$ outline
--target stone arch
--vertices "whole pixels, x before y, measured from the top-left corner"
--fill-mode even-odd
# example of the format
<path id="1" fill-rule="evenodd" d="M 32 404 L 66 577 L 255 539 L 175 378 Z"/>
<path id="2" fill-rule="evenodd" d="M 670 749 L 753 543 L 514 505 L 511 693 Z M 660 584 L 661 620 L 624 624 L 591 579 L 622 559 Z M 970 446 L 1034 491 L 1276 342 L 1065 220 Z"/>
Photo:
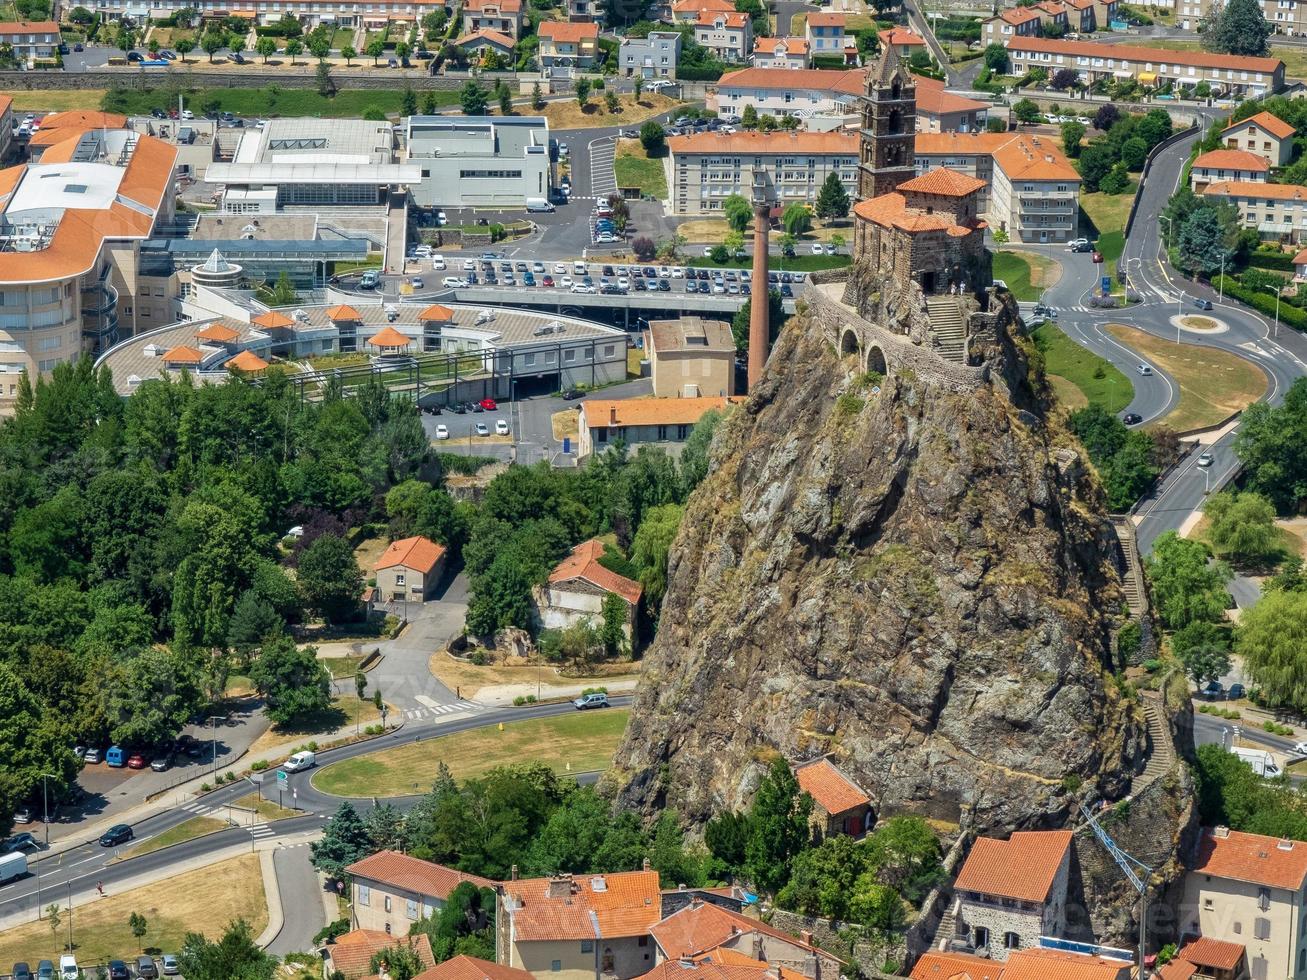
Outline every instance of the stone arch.
<path id="1" fill-rule="evenodd" d="M 902 91 L 902 83 L 899 77 L 896 76 L 893 80 L 891 86 L 891 98 L 898 101 L 901 97 Z"/>
<path id="2" fill-rule="evenodd" d="M 901 111 L 896 108 L 891 110 L 888 116 L 888 132 L 893 135 L 897 135 L 903 133 L 903 120 Z"/>
<path id="3" fill-rule="evenodd" d="M 874 344 L 866 351 L 866 358 L 865 369 L 883 376 L 888 375 L 888 370 L 887 361 L 884 353 L 880 346 Z"/>
<path id="4" fill-rule="evenodd" d="M 847 356 L 851 354 L 858 354 L 860 351 L 860 344 L 856 332 L 851 328 L 846 328 L 841 335 L 839 352 L 841 357 Z"/>

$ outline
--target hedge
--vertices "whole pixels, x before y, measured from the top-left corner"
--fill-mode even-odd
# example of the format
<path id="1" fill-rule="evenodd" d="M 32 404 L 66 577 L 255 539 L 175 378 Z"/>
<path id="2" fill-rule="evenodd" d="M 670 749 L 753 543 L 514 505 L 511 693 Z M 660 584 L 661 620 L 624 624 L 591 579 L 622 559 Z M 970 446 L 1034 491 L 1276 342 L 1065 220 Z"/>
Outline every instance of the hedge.
<path id="1" fill-rule="evenodd" d="M 718 81 L 725 72 L 725 66 L 692 66 L 680 65 L 676 72 L 678 80 L 691 81 Z"/>
<path id="2" fill-rule="evenodd" d="M 1213 285 L 1219 289 L 1223 287 L 1225 295 L 1237 299 L 1246 304 L 1269 316 L 1274 317 L 1276 312 L 1277 300 L 1268 292 L 1248 290 L 1231 277 L 1219 275 L 1213 278 Z M 1307 312 L 1281 301 L 1279 305 L 1279 319 L 1281 323 L 1299 330 L 1307 330 Z"/>
<path id="3" fill-rule="evenodd" d="M 1249 265 L 1256 268 L 1265 269 L 1276 271 L 1294 272 L 1293 256 L 1287 253 L 1278 251 L 1270 252 L 1258 250 L 1252 253 L 1249 260 Z"/>

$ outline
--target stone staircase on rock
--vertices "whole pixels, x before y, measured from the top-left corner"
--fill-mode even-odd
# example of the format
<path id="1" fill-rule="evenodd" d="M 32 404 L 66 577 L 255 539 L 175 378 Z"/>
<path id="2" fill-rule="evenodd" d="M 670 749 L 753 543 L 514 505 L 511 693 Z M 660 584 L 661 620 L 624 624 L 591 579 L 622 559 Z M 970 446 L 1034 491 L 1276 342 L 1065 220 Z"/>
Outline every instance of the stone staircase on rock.
<path id="1" fill-rule="evenodd" d="M 957 923 L 956 913 L 959 902 L 955 897 L 950 900 L 948 907 L 942 916 L 934 934 L 931 944 L 932 949 L 943 951 L 948 950 L 950 942 L 957 937 L 956 929 Z"/>
<path id="2" fill-rule="evenodd" d="M 1144 693 L 1141 697 L 1144 708 L 1147 730 L 1149 752 L 1148 761 L 1143 771 L 1132 779 L 1129 793 L 1131 797 L 1136 797 L 1156 779 L 1170 770 L 1175 763 L 1175 754 L 1169 728 L 1164 717 L 1161 704 L 1158 698 Z"/>
<path id="3" fill-rule="evenodd" d="M 950 296 L 936 296 L 925 299 L 932 330 L 934 349 L 944 359 L 957 363 L 965 363 L 966 345 L 966 324 L 964 308 L 960 297 Z"/>
<path id="4" fill-rule="evenodd" d="M 1137 619 L 1145 614 L 1148 608 L 1147 597 L 1139 558 L 1134 526 L 1128 518 L 1113 518 L 1113 522 L 1124 557 L 1125 569 L 1121 580 L 1131 619 Z"/>

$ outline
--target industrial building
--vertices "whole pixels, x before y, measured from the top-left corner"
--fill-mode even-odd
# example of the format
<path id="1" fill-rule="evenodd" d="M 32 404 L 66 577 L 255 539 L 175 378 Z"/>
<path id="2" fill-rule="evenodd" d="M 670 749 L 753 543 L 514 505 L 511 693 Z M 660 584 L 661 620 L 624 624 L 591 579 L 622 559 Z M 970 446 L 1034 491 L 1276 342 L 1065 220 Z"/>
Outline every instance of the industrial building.
<path id="1" fill-rule="evenodd" d="M 418 206 L 522 208 L 529 197 L 549 199 L 552 186 L 548 120 L 536 116 L 508 117 L 418 116 L 405 120 L 405 140 L 409 168 L 415 173 L 409 181 L 411 196 Z"/>

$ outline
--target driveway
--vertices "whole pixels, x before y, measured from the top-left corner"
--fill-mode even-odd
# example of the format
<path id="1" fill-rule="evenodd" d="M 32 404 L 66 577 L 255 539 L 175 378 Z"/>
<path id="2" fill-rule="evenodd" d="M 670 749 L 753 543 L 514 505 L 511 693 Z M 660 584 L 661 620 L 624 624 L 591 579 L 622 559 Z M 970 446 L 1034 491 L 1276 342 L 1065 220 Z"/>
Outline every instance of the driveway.
<path id="1" fill-rule="evenodd" d="M 467 610 L 467 578 L 460 572 L 443 584 L 435 599 L 423 604 L 408 604 L 409 626 L 395 639 L 377 644 L 383 655 L 379 664 L 368 673 L 369 693 L 379 689 L 384 699 L 399 709 L 406 720 L 419 720 L 471 709 L 471 703 L 462 700 L 432 675 L 428 665 L 430 656 L 462 632 Z M 386 607 L 396 615 L 404 615 L 404 603 Z"/>

